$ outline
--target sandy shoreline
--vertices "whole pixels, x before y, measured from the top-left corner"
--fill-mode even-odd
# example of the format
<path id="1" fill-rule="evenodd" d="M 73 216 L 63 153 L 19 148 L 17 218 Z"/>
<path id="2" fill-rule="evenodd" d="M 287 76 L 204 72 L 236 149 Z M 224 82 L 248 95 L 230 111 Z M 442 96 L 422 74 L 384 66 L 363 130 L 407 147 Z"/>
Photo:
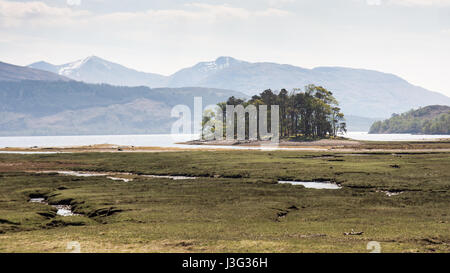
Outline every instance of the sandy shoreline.
<path id="1" fill-rule="evenodd" d="M 230 141 L 226 140 L 216 141 L 217 140 L 210 141 L 206 141 L 196 140 L 180 143 L 177 144 L 198 145 L 204 145 L 227 146 L 246 146 L 250 147 L 261 146 L 267 146 L 290 147 L 319 147 L 348 146 L 359 146 L 362 142 L 357 140 L 337 139 L 320 139 L 322 140 L 310 141 L 290 141 L 282 140 L 278 143 L 274 144 L 269 141 L 247 141 L 238 141 L 234 140 Z"/>

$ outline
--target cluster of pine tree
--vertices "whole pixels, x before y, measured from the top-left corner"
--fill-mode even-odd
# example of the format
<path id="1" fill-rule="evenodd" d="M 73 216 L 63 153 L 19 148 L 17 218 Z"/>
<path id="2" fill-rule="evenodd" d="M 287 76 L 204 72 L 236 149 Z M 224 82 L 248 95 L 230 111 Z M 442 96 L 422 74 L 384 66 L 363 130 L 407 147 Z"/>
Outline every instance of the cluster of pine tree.
<path id="1" fill-rule="evenodd" d="M 346 132 L 346 124 L 344 120 L 344 115 L 338 105 L 338 103 L 331 92 L 321 86 L 307 85 L 304 90 L 298 89 L 288 92 L 285 88 L 276 93 L 269 89 L 255 96 L 248 100 L 244 100 L 233 97 L 231 97 L 225 102 L 218 104 L 223 112 L 223 116 L 226 117 L 226 105 L 231 105 L 235 106 L 240 105 L 246 107 L 253 104 L 258 110 L 261 105 L 267 105 L 268 113 L 268 131 L 271 127 L 270 120 L 272 105 L 279 105 L 279 130 L 281 138 L 309 138 L 313 139 L 337 136 L 337 134 Z M 246 124 L 248 124 L 248 116 L 246 116 Z M 248 136 L 248 126 L 246 126 L 246 132 Z"/>

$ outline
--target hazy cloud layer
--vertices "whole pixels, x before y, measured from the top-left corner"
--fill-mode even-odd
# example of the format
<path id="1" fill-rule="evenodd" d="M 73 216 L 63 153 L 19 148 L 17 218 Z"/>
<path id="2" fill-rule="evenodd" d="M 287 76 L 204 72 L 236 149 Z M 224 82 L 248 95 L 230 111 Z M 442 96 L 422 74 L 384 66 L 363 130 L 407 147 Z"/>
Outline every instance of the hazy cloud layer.
<path id="1" fill-rule="evenodd" d="M 423 6 L 446 6 L 450 5 L 450 0 L 388 0 L 388 3 L 400 5 L 412 6 L 416 5 Z"/>

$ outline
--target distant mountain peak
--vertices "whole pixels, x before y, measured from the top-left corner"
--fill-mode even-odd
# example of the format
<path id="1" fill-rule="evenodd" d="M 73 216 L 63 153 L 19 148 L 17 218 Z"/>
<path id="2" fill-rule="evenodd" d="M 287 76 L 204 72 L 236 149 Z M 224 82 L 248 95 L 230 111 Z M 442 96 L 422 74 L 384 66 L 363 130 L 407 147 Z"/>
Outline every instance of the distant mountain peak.
<path id="1" fill-rule="evenodd" d="M 92 56 L 88 56 L 88 57 L 84 59 L 87 60 L 96 60 L 105 61 L 105 60 L 95 55 L 90 55 Z"/>
<path id="2" fill-rule="evenodd" d="M 82 60 L 84 64 L 89 63 L 103 63 L 103 64 L 105 63 L 112 64 L 112 62 L 106 60 L 100 57 L 93 55 L 89 56 Z"/>
<path id="3" fill-rule="evenodd" d="M 142 86 L 159 87 L 166 86 L 167 77 L 157 74 L 141 72 L 131 69 L 119 64 L 111 62 L 94 55 L 92 55 L 85 58 L 69 63 L 58 65 L 54 65 L 44 62 L 32 63 L 29 67 L 42 70 L 54 72 L 54 73 L 65 76 L 78 81 L 83 81 L 89 83 L 106 83 L 123 86 Z"/>
<path id="4" fill-rule="evenodd" d="M 79 70 L 83 69 L 84 66 L 96 66 L 98 70 L 100 67 L 100 69 L 104 68 L 108 70 L 111 70 L 112 63 L 94 55 L 87 57 L 74 62 L 59 66 L 58 74 L 68 76 L 72 75 L 78 71 Z"/>
<path id="5" fill-rule="evenodd" d="M 195 67 L 196 67 L 198 71 L 205 72 L 212 72 L 217 71 L 228 68 L 234 65 L 243 62 L 228 56 L 222 56 L 215 59 L 217 60 L 206 62 L 201 62 L 194 66 Z"/>
<path id="6" fill-rule="evenodd" d="M 36 62 L 28 66 L 37 65 L 52 65 L 52 66 L 54 65 L 50 63 L 45 61 L 40 61 Z"/>
<path id="7" fill-rule="evenodd" d="M 239 63 L 243 61 L 241 61 L 236 59 L 228 56 L 219 56 L 215 61 L 216 64 L 224 65 L 228 66 L 235 63 Z"/>
<path id="8" fill-rule="evenodd" d="M 54 73 L 58 73 L 58 71 L 57 66 L 54 65 L 48 62 L 43 61 L 39 61 L 29 65 L 27 66 L 34 69 L 37 69 L 47 71 Z"/>

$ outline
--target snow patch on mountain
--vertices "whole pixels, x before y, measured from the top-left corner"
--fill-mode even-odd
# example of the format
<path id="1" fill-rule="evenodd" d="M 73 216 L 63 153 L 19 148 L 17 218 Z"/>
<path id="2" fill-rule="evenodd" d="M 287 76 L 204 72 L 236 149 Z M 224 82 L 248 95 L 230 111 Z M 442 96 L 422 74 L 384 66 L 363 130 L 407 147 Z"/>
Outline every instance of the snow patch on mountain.
<path id="1" fill-rule="evenodd" d="M 108 62 L 101 59 L 95 56 L 91 56 L 84 59 L 83 59 L 70 63 L 59 66 L 59 69 L 58 74 L 66 76 L 70 76 L 75 74 L 76 76 L 80 76 L 79 70 L 83 68 L 83 66 L 88 65 L 89 63 L 102 66 L 108 70 L 111 70 L 111 66 L 108 63 Z"/>
<path id="2" fill-rule="evenodd" d="M 96 56 L 92 56 L 70 63 L 59 65 L 54 65 L 43 62 L 32 63 L 29 67 L 49 71 L 66 76 L 72 79 L 89 83 L 105 83 L 123 86 L 140 86 L 159 87 L 166 86 L 166 77 L 162 75 L 137 71 L 112 62 L 107 61 Z"/>
<path id="3" fill-rule="evenodd" d="M 242 61 L 237 60 L 231 57 L 220 57 L 215 60 L 216 61 L 205 62 L 201 62 L 198 64 L 196 66 L 200 72 L 212 72 L 222 70 L 232 66 L 233 65 L 238 63 L 242 63 Z"/>

